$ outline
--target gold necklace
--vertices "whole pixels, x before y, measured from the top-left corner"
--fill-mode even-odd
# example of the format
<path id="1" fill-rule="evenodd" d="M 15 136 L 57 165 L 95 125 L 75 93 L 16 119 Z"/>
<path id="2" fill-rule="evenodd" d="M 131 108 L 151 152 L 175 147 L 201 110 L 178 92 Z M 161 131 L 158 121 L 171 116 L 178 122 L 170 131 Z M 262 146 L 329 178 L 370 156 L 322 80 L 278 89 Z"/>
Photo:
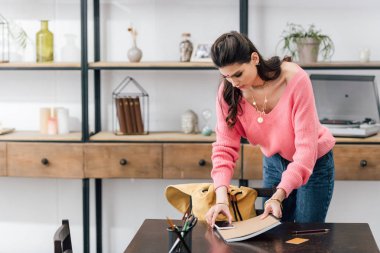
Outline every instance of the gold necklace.
<path id="1" fill-rule="evenodd" d="M 256 101 L 253 95 L 252 94 L 252 98 L 253 102 L 252 103 L 256 110 L 259 115 L 258 119 L 257 117 L 257 122 L 260 124 L 264 122 L 264 115 L 266 114 L 265 112 L 268 100 L 267 99 L 266 93 L 265 96 L 263 105 L 262 110 L 261 109 L 260 111 L 258 107 Z M 265 88 L 264 86 L 266 83 L 266 81 L 264 81 L 262 85 L 263 88 Z"/>
<path id="2" fill-rule="evenodd" d="M 264 117 L 262 117 L 266 114 L 265 112 L 267 103 L 267 99 L 266 94 L 264 100 L 263 106 L 261 111 L 258 107 L 256 101 L 252 95 L 253 102 L 252 103 L 256 110 L 259 115 L 258 119 L 257 117 L 257 122 L 260 124 L 264 122 Z"/>

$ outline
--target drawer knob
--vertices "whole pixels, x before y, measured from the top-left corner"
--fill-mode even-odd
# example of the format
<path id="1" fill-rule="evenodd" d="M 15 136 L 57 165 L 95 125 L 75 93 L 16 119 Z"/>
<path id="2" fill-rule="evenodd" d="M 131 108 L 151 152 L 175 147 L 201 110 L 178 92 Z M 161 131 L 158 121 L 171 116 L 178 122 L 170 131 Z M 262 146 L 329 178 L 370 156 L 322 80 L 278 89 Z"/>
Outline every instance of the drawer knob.
<path id="1" fill-rule="evenodd" d="M 206 165 L 206 161 L 204 159 L 200 159 L 198 163 L 200 167 L 201 166 L 205 166 Z"/>
<path id="2" fill-rule="evenodd" d="M 46 158 L 42 158 L 41 161 L 42 164 L 46 166 L 47 165 L 49 164 L 49 160 Z"/>
<path id="3" fill-rule="evenodd" d="M 124 166 L 125 165 L 129 162 L 125 159 L 121 159 L 120 161 L 120 165 Z"/>
<path id="4" fill-rule="evenodd" d="M 364 168 L 365 167 L 366 167 L 368 163 L 367 162 L 366 160 L 361 160 L 360 163 L 360 167 Z"/>

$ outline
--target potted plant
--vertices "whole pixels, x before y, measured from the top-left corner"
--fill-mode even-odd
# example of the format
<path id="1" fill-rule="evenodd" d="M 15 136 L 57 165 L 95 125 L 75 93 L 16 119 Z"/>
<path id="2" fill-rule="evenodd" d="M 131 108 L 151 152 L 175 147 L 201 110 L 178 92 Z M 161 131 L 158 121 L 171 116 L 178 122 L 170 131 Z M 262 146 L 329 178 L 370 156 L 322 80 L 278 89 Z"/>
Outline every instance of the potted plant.
<path id="1" fill-rule="evenodd" d="M 288 23 L 286 28 L 282 34 L 282 38 L 278 44 L 283 44 L 282 47 L 283 52 L 291 54 L 292 58 L 298 58 L 300 63 L 308 63 L 317 62 L 319 53 L 323 58 L 323 60 L 327 60 L 333 55 L 334 51 L 334 44 L 329 36 L 316 29 L 315 25 L 311 24 L 307 30 L 301 25 L 292 23 Z"/>

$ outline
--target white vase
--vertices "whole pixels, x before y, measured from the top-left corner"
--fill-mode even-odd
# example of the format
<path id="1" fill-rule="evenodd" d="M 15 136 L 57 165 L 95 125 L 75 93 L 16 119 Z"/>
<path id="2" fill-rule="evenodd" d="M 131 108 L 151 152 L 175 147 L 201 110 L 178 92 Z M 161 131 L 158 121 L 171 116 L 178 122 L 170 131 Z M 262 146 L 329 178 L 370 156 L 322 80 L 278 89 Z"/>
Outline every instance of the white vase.
<path id="1" fill-rule="evenodd" d="M 66 62 L 76 62 L 80 61 L 80 51 L 79 47 L 77 47 L 75 43 L 76 39 L 76 35 L 72 34 L 65 34 L 66 41 L 65 45 L 61 48 L 61 61 Z"/>
<path id="2" fill-rule="evenodd" d="M 138 46 L 134 46 L 128 50 L 127 55 L 130 62 L 140 62 L 140 61 L 142 57 L 142 50 L 137 47 Z"/>

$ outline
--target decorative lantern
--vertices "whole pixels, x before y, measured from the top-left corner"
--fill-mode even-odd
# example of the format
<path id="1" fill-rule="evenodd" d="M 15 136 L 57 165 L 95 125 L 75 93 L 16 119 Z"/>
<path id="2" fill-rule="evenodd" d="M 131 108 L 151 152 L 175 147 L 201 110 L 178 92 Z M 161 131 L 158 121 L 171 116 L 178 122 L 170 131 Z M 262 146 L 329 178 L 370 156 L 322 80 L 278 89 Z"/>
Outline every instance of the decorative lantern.
<path id="1" fill-rule="evenodd" d="M 135 135 L 148 134 L 149 124 L 149 95 L 145 90 L 136 80 L 129 76 L 127 76 L 114 90 L 112 94 L 113 96 L 113 111 L 112 115 L 113 129 L 115 135 Z"/>
<path id="2" fill-rule="evenodd" d="M 0 14 L 0 63 L 10 62 L 9 61 L 9 24 L 7 20 Z"/>

